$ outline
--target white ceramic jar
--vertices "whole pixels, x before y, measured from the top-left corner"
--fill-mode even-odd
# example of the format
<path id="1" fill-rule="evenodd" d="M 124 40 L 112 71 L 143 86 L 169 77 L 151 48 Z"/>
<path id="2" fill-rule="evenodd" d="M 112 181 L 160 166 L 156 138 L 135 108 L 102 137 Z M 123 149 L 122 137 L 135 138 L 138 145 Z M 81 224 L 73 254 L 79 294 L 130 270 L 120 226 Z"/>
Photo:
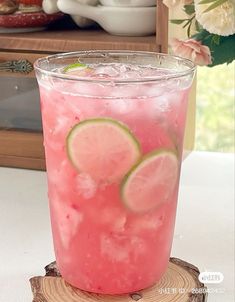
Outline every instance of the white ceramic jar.
<path id="1" fill-rule="evenodd" d="M 99 24 L 103 29 L 111 34 L 115 35 L 130 36 L 142 36 L 151 35 L 155 33 L 156 29 L 156 6 L 150 7 L 137 7 L 105 6 L 101 5 L 95 6 L 87 5 L 83 5 L 78 2 L 81 0 L 58 0 L 57 4 L 59 9 L 63 12 L 74 16 L 78 15 L 93 20 Z"/>
<path id="2" fill-rule="evenodd" d="M 130 7 L 145 7 L 156 6 L 156 0 L 99 0 L 102 5 L 105 6 Z"/>
<path id="3" fill-rule="evenodd" d="M 44 11 L 48 14 L 53 14 L 60 11 L 57 4 L 58 0 L 43 0 L 42 6 Z M 84 28 L 88 27 L 94 24 L 95 22 L 92 20 L 84 17 L 78 14 L 74 15 L 75 14 L 71 13 L 71 17 L 74 21 L 79 27 Z M 99 3 L 98 0 L 74 0 L 81 4 L 85 5 L 89 5 L 94 6 L 98 4 Z"/>

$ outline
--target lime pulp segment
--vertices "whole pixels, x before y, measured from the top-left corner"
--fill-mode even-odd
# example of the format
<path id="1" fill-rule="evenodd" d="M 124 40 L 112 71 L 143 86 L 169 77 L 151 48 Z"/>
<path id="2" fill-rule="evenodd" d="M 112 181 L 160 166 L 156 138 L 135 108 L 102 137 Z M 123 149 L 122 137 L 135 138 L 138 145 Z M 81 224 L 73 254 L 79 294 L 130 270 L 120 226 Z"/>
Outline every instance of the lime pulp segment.
<path id="1" fill-rule="evenodd" d="M 89 174 L 94 180 L 111 182 L 120 181 L 131 168 L 131 167 L 137 163 L 141 156 L 140 144 L 136 138 L 131 132 L 129 128 L 124 124 L 116 120 L 109 118 L 96 118 L 94 119 L 87 119 L 75 125 L 71 130 L 67 137 L 67 153 L 72 163 L 78 171 Z"/>
<path id="2" fill-rule="evenodd" d="M 179 164 L 177 155 L 173 151 L 161 149 L 149 153 L 137 164 L 131 169 L 122 182 L 121 187 L 121 193 L 122 199 L 127 208 L 135 212 L 146 212 L 154 209 L 171 199 L 174 193 L 179 175 Z"/>

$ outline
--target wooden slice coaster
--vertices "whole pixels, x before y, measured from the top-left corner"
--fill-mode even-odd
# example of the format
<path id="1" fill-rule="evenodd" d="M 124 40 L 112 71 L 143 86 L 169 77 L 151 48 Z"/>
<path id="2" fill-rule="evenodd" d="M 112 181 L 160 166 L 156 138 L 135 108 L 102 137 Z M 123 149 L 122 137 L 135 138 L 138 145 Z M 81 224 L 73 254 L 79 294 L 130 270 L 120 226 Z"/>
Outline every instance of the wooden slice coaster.
<path id="1" fill-rule="evenodd" d="M 75 288 L 71 286 L 62 279 L 55 262 L 45 267 L 46 271 L 46 276 L 42 277 L 34 277 L 30 279 L 31 286 L 34 298 L 32 302 L 136 302 L 134 301 L 143 302 L 207 302 L 207 291 L 205 286 L 198 281 L 199 272 L 198 268 L 186 262 L 176 258 L 171 258 L 167 272 L 157 284 L 150 288 L 134 293 L 114 296 L 89 293 Z"/>

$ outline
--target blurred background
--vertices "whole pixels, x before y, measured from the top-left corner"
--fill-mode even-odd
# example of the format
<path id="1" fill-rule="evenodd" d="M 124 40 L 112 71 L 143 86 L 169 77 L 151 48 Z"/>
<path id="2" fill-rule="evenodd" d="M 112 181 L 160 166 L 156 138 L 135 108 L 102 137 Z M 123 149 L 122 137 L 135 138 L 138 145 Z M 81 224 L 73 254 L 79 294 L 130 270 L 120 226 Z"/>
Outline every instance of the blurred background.
<path id="1" fill-rule="evenodd" d="M 196 110 L 196 117 L 194 149 L 202 151 L 227 152 L 235 152 L 235 96 L 235 63 L 228 64 L 230 65 L 225 64 L 212 67 L 197 67 L 197 74 L 196 85 L 192 88 L 195 90 L 191 97 L 191 104 L 193 103 L 192 99 L 196 99 L 192 111 Z M 169 22 L 169 39 L 175 37 L 181 39 L 186 39 L 187 37 L 186 29 L 183 29 L 182 26 L 178 26 Z M 186 15 L 181 8 L 175 7 L 169 11 L 169 19 L 180 19 L 185 17 Z"/>
<path id="2" fill-rule="evenodd" d="M 234 62 L 229 65 L 225 64 L 213 67 L 214 68 L 204 67 L 198 67 L 197 86 L 196 126 L 196 135 L 195 150 L 226 152 L 234 152 L 234 148 L 235 144 L 234 137 L 235 120 L 234 111 L 235 98 L 234 94 L 235 72 L 235 65 Z"/>

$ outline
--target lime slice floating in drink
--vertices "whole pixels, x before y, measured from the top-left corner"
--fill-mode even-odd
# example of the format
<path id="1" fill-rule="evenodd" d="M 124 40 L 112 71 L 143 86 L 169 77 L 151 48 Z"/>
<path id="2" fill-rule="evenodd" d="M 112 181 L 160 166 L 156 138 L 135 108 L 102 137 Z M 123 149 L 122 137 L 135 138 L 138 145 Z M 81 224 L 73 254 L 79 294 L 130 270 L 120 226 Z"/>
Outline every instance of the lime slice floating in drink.
<path id="1" fill-rule="evenodd" d="M 63 72 L 70 75 L 84 76 L 89 75 L 92 71 L 92 67 L 91 69 L 88 65 L 78 62 L 71 64 L 67 66 L 63 69 Z"/>
<path id="2" fill-rule="evenodd" d="M 71 161 L 78 171 L 89 174 L 94 180 L 111 182 L 120 181 L 124 176 L 139 159 L 141 155 L 140 146 L 138 141 L 127 126 L 120 122 L 109 118 L 96 118 L 82 121 L 74 126 L 67 137 L 67 152 Z"/>
<path id="3" fill-rule="evenodd" d="M 135 212 L 146 212 L 156 208 L 165 202 L 167 202 L 174 192 L 177 183 L 179 172 L 179 164 L 177 155 L 173 151 L 161 149 L 152 152 L 144 157 L 138 164 L 131 169 L 124 179 L 121 185 L 121 193 L 124 204 L 125 203 L 126 207 Z"/>
<path id="4" fill-rule="evenodd" d="M 63 69 L 63 72 L 66 73 L 73 71 L 74 71 L 78 70 L 76 71 L 82 70 L 88 68 L 87 65 L 79 62 L 75 63 L 74 63 L 67 66 Z"/>

